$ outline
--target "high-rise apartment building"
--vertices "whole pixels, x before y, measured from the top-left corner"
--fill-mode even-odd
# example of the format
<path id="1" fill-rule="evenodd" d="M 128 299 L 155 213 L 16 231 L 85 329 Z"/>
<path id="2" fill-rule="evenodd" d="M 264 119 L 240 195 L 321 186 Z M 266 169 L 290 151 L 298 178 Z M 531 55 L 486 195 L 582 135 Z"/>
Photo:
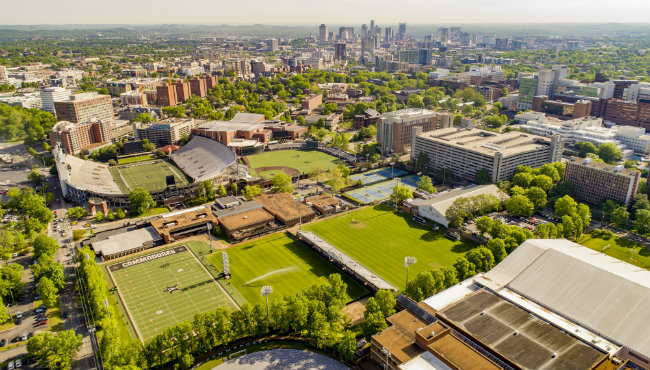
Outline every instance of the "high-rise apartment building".
<path id="1" fill-rule="evenodd" d="M 549 138 L 516 131 L 504 133 L 497 133 L 474 128 L 469 129 L 449 128 L 420 133 L 420 128 L 416 127 L 413 131 L 411 157 L 414 162 L 420 153 L 425 153 L 428 159 L 428 163 L 426 167 L 437 170 L 445 168 L 450 170 L 453 175 L 464 178 L 473 179 L 477 171 L 485 169 L 489 172 L 493 183 L 510 179 L 514 174 L 518 166 L 523 165 L 534 168 L 541 167 L 543 164 L 560 160 L 562 151 L 562 144 L 559 136 L 554 136 Z"/>
<path id="2" fill-rule="evenodd" d="M 157 98 L 157 102 L 161 107 L 170 106 L 175 106 L 179 103 L 176 98 L 176 90 L 174 85 L 165 84 L 156 88 Z"/>
<path id="3" fill-rule="evenodd" d="M 87 122 L 77 123 L 66 121 L 60 121 L 52 128 L 49 135 L 50 143 L 53 148 L 60 145 L 67 154 L 75 155 L 95 144 L 100 144 L 112 141 L 112 136 L 111 131 L 112 121 L 92 120 Z"/>
<path id="4" fill-rule="evenodd" d="M 110 95 L 100 95 L 94 92 L 71 95 L 67 100 L 61 101 L 54 101 L 55 108 L 57 117 L 59 121 L 69 121 L 75 123 L 87 122 L 96 119 L 109 124 L 112 126 L 114 123 L 114 114 Z"/>
<path id="5" fill-rule="evenodd" d="M 640 178 L 640 172 L 626 168 L 622 165 L 614 166 L 602 163 L 592 161 L 591 158 L 584 158 L 572 157 L 566 164 L 566 169 L 564 175 L 564 182 L 570 182 L 573 186 L 573 195 L 575 199 L 589 203 L 598 206 L 604 201 L 608 199 L 618 201 L 628 206 L 631 204 L 637 191 L 638 185 Z"/>
<path id="6" fill-rule="evenodd" d="M 518 110 L 527 110 L 532 109 L 532 103 L 533 99 L 537 94 L 537 76 L 529 73 L 523 73 L 519 72 L 519 95 L 518 102 L 517 106 Z"/>
<path id="7" fill-rule="evenodd" d="M 381 117 L 377 125 L 377 138 L 379 151 L 385 154 L 397 154 L 406 152 L 411 147 L 412 137 L 412 131 L 414 127 L 419 127 L 424 132 L 452 127 L 453 125 L 453 115 L 448 113 L 436 112 L 424 109 L 411 108 L 390 112 L 384 113 Z"/>
<path id="8" fill-rule="evenodd" d="M 177 102 L 181 103 L 186 101 L 190 98 L 191 94 L 190 82 L 188 82 L 179 81 L 174 84 L 176 93 L 176 98 Z"/>
<path id="9" fill-rule="evenodd" d="M 495 48 L 499 50 L 504 50 L 508 48 L 509 43 L 509 39 L 507 38 L 496 38 L 495 44 Z"/>
<path id="10" fill-rule="evenodd" d="M 344 43 L 336 43 L 335 46 L 335 59 L 342 60 L 346 59 L 346 44 Z"/>
<path id="11" fill-rule="evenodd" d="M 391 42 L 393 39 L 393 29 L 390 27 L 386 27 L 385 30 L 385 34 L 384 41 L 387 42 Z"/>
<path id="12" fill-rule="evenodd" d="M 203 97 L 207 96 L 207 84 L 205 79 L 197 76 L 189 81 L 191 94 L 203 98 Z"/>
<path id="13" fill-rule="evenodd" d="M 68 100 L 71 95 L 71 91 L 67 89 L 59 87 L 48 87 L 40 90 L 40 96 L 42 104 L 41 109 L 56 115 L 56 111 L 54 103 Z"/>
<path id="14" fill-rule="evenodd" d="M 323 43 L 328 42 L 328 30 L 327 25 L 323 24 L 322 23 L 319 27 L 319 41 Z"/>
<path id="15" fill-rule="evenodd" d="M 140 140 L 147 139 L 158 146 L 172 145 L 177 143 L 181 139 L 183 135 L 189 136 L 195 125 L 195 120 L 191 118 L 189 119 L 171 119 L 150 123 L 143 123 L 135 122 L 133 125 L 133 132 L 136 139 Z"/>
<path id="16" fill-rule="evenodd" d="M 400 40 L 404 40 L 406 37 L 406 23 L 399 23 L 398 34 L 398 39 Z"/>

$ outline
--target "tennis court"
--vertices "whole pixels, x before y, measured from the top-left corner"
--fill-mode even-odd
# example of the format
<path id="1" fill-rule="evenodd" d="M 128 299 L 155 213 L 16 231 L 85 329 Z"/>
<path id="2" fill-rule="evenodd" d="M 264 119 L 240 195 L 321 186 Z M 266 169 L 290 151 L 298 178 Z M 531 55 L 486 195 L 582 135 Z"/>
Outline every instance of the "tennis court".
<path id="1" fill-rule="evenodd" d="M 407 186 L 412 190 L 417 189 L 417 183 L 420 178 L 416 175 L 410 175 L 404 177 L 373 184 L 349 191 L 344 194 L 355 199 L 360 203 L 365 204 L 372 202 L 382 201 L 390 198 L 394 187 L 398 184 Z M 390 169 L 388 169 L 389 173 Z"/>
<path id="2" fill-rule="evenodd" d="M 351 181 L 358 182 L 360 179 L 364 185 L 367 185 L 391 179 L 394 177 L 400 177 L 408 174 L 408 172 L 400 169 L 382 168 L 374 170 L 358 174 L 352 175 L 350 177 Z"/>

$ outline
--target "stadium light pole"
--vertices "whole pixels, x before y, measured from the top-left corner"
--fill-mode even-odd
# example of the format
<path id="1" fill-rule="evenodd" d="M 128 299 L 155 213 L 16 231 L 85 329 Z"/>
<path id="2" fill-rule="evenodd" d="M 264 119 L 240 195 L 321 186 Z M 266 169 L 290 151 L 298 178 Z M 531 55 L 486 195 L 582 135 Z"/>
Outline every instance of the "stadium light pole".
<path id="1" fill-rule="evenodd" d="M 270 321 L 269 306 L 268 300 L 268 296 L 272 293 L 273 293 L 273 289 L 272 286 L 263 286 L 261 289 L 261 295 L 266 298 L 267 314 L 267 320 Z"/>
<path id="2" fill-rule="evenodd" d="M 408 286 L 409 270 L 409 266 L 413 264 L 417 263 L 417 261 L 416 257 L 406 256 L 404 262 L 406 269 L 406 286 Z"/>

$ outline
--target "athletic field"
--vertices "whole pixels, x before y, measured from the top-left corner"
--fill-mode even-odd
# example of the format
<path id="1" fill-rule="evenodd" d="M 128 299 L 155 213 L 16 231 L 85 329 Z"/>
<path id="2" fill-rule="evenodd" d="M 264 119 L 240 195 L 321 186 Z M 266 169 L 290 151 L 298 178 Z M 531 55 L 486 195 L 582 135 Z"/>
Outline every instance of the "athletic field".
<path id="1" fill-rule="evenodd" d="M 399 212 L 395 212 L 393 208 L 382 204 L 377 206 L 365 208 L 304 226 L 304 230 L 313 232 L 401 290 L 405 288 L 406 271 L 404 265 L 404 257 L 409 256 L 417 257 L 417 263 L 410 266 L 410 276 L 413 277 L 419 272 L 453 264 L 458 257 L 475 246 L 470 243 L 461 241 L 455 242 L 444 237 L 445 229 L 434 231 L 430 224 L 422 225 L 412 221 L 412 216 Z"/>
<path id="2" fill-rule="evenodd" d="M 291 238 L 283 233 L 279 233 L 226 249 L 230 264 L 231 280 L 221 280 L 222 284 L 231 284 L 248 303 L 253 304 L 264 302 L 264 298 L 260 294 L 263 285 L 272 285 L 274 292 L 270 299 L 279 298 L 285 295 L 292 295 L 315 284 L 327 283 L 327 277 L 333 273 L 340 273 L 344 282 L 348 284 L 348 294 L 351 299 L 358 298 L 367 292 L 362 286 L 341 272 L 328 261 L 302 243 Z M 222 259 L 221 252 L 216 252 L 209 257 L 212 263 L 221 271 L 222 267 Z"/>
<path id="3" fill-rule="evenodd" d="M 140 339 L 145 342 L 160 333 L 163 329 L 185 320 L 191 321 L 195 314 L 214 310 L 218 305 L 231 309 L 237 309 L 236 305 L 194 256 L 185 245 L 182 245 L 147 255 L 123 260 L 107 267 L 116 285 L 120 296 L 131 317 Z"/>
<path id="4" fill-rule="evenodd" d="M 122 191 L 129 194 L 134 188 L 142 187 L 150 191 L 160 190 L 166 188 L 166 177 L 169 175 L 174 175 L 177 185 L 184 185 L 188 184 L 188 179 L 179 168 L 169 161 L 161 159 L 138 162 L 110 167 L 110 172 Z"/>
<path id="5" fill-rule="evenodd" d="M 309 173 L 315 165 L 319 165 L 326 171 L 337 166 L 339 162 L 337 158 L 328 154 L 314 150 L 310 151 L 304 150 L 277 150 L 275 151 L 270 151 L 245 157 L 251 169 L 260 176 L 268 178 L 283 170 L 282 167 L 300 171 L 300 173 Z"/>
<path id="6" fill-rule="evenodd" d="M 610 256 L 645 269 L 650 270 L 650 247 L 646 246 L 621 238 L 614 236 L 609 239 L 596 238 L 591 236 L 590 234 L 586 234 L 577 242 L 580 244 L 599 252 L 603 252 Z"/>

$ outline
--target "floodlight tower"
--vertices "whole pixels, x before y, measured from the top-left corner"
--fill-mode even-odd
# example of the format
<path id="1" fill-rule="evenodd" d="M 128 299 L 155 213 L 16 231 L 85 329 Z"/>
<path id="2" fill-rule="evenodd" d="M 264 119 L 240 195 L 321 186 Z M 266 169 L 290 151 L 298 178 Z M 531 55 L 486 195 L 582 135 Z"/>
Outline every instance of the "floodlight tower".
<path id="1" fill-rule="evenodd" d="M 225 278 L 228 279 L 230 278 L 229 259 L 228 255 L 226 252 L 222 252 L 222 259 L 223 273 Z"/>
<path id="2" fill-rule="evenodd" d="M 413 264 L 417 263 L 417 261 L 416 257 L 406 256 L 404 260 L 404 263 L 407 271 L 406 272 L 406 287 L 408 284 L 409 270 L 409 266 Z"/>
<path id="3" fill-rule="evenodd" d="M 267 320 L 270 320 L 269 315 L 269 309 L 268 296 L 273 293 L 273 289 L 272 286 L 263 286 L 261 289 L 261 296 L 265 297 L 266 298 L 267 314 Z"/>

